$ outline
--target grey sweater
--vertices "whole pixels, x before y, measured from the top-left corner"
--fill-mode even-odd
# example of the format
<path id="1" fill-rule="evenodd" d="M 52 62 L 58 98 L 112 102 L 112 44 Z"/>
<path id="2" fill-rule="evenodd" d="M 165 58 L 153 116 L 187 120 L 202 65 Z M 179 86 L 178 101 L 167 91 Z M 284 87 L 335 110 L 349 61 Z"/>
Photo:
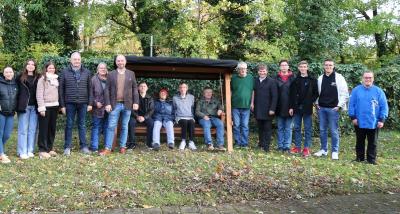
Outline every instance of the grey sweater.
<path id="1" fill-rule="evenodd" d="M 186 94 L 186 96 L 187 97 L 183 98 L 178 94 L 173 97 L 173 103 L 175 110 L 175 118 L 177 123 L 180 119 L 193 119 L 194 121 L 194 113 L 193 115 L 194 107 L 194 96 L 190 94 Z"/>

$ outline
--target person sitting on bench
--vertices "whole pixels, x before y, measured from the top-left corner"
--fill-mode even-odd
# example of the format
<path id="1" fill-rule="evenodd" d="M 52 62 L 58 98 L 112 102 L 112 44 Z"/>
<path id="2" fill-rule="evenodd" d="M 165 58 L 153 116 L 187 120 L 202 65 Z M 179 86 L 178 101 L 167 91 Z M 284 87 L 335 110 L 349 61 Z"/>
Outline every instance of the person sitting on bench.
<path id="1" fill-rule="evenodd" d="M 182 139 L 179 148 L 182 152 L 186 147 L 187 133 L 189 133 L 189 144 L 188 146 L 190 150 L 195 150 L 197 149 L 194 143 L 194 130 L 195 126 L 194 113 L 194 96 L 188 93 L 187 94 L 188 89 L 188 85 L 183 82 L 179 84 L 179 93 L 173 97 L 173 103 L 175 110 L 175 119 L 181 128 L 181 137 Z"/>
<path id="2" fill-rule="evenodd" d="M 211 128 L 212 126 L 216 127 L 217 150 L 221 151 L 225 151 L 224 144 L 224 125 L 219 117 L 225 115 L 222 107 L 221 102 L 213 97 L 213 90 L 209 87 L 205 87 L 203 90 L 203 97 L 197 102 L 196 107 L 196 111 L 195 113 L 199 120 L 200 125 L 203 127 L 204 135 L 204 140 L 208 147 L 210 151 L 214 150 L 214 146 L 212 141 L 211 132 Z"/>
<path id="3" fill-rule="evenodd" d="M 154 123 L 152 118 L 154 111 L 154 102 L 151 96 L 147 94 L 148 87 L 146 82 L 141 82 L 138 87 L 139 93 L 139 108 L 137 111 L 133 111 L 129 123 L 128 138 L 127 149 L 132 150 L 136 147 L 135 134 L 135 130 L 137 123 L 146 125 L 147 132 L 146 137 L 146 144 L 148 148 L 152 148 L 152 133 Z"/>
<path id="4" fill-rule="evenodd" d="M 159 99 L 155 101 L 154 106 L 154 111 L 153 118 L 154 122 L 153 131 L 153 141 L 152 146 L 155 151 L 158 151 L 160 148 L 160 132 L 162 126 L 166 129 L 167 137 L 167 143 L 169 148 L 172 149 L 174 148 L 174 131 L 173 124 L 175 112 L 173 106 L 172 101 L 167 100 L 168 93 L 167 89 L 162 88 L 159 92 Z"/>

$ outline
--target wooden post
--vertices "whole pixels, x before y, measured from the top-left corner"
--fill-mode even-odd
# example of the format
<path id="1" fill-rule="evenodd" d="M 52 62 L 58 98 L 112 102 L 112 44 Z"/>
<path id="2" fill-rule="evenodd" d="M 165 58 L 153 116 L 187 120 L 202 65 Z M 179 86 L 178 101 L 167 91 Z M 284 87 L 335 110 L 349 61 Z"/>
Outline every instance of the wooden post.
<path id="1" fill-rule="evenodd" d="M 225 89 L 226 115 L 226 124 L 227 132 L 226 130 L 227 136 L 227 148 L 228 152 L 232 152 L 233 150 L 233 141 L 232 122 L 231 95 L 231 86 L 230 88 L 231 80 L 231 74 L 229 73 L 225 73 L 225 82 L 224 80 L 225 85 Z"/>

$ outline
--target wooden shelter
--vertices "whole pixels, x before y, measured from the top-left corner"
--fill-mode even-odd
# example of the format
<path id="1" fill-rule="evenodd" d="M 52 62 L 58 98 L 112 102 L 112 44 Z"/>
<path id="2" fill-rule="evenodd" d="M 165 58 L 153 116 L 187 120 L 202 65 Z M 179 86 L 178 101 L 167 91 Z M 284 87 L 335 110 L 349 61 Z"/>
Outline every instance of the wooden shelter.
<path id="1" fill-rule="evenodd" d="M 226 125 L 227 148 L 229 152 L 233 151 L 232 117 L 231 110 L 231 89 L 230 87 L 231 77 L 238 62 L 234 60 L 217 60 L 209 59 L 187 58 L 154 57 L 126 56 L 127 62 L 126 68 L 135 71 L 136 77 L 151 78 L 161 78 L 203 80 L 222 80 L 222 91 L 225 103 L 226 119 L 225 123 Z"/>

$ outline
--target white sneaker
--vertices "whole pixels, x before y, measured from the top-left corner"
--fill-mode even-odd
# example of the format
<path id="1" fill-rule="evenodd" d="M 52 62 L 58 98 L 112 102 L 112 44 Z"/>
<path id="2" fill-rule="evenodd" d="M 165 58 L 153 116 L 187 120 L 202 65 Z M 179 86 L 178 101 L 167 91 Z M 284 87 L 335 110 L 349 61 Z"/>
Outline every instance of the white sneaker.
<path id="1" fill-rule="evenodd" d="M 339 159 L 338 154 L 338 152 L 332 152 L 332 160 L 338 160 Z"/>
<path id="2" fill-rule="evenodd" d="M 4 164 L 7 164 L 11 162 L 7 155 L 4 154 L 0 156 L 0 162 Z"/>
<path id="3" fill-rule="evenodd" d="M 25 159 L 28 159 L 30 157 L 26 154 L 23 154 L 18 157 L 23 160 Z"/>
<path id="4" fill-rule="evenodd" d="M 34 154 L 30 152 L 28 152 L 28 157 L 30 158 L 34 157 Z"/>
<path id="5" fill-rule="evenodd" d="M 319 150 L 318 152 L 314 153 L 314 156 L 320 157 L 323 156 L 327 156 L 327 154 L 328 152 L 324 150 Z"/>
<path id="6" fill-rule="evenodd" d="M 186 141 L 182 140 L 179 146 L 179 150 L 183 150 L 182 151 L 185 149 L 186 145 Z"/>
<path id="7" fill-rule="evenodd" d="M 192 151 L 196 150 L 197 150 L 197 149 L 194 142 L 192 141 L 190 141 L 189 144 L 189 149 L 194 150 Z"/>

